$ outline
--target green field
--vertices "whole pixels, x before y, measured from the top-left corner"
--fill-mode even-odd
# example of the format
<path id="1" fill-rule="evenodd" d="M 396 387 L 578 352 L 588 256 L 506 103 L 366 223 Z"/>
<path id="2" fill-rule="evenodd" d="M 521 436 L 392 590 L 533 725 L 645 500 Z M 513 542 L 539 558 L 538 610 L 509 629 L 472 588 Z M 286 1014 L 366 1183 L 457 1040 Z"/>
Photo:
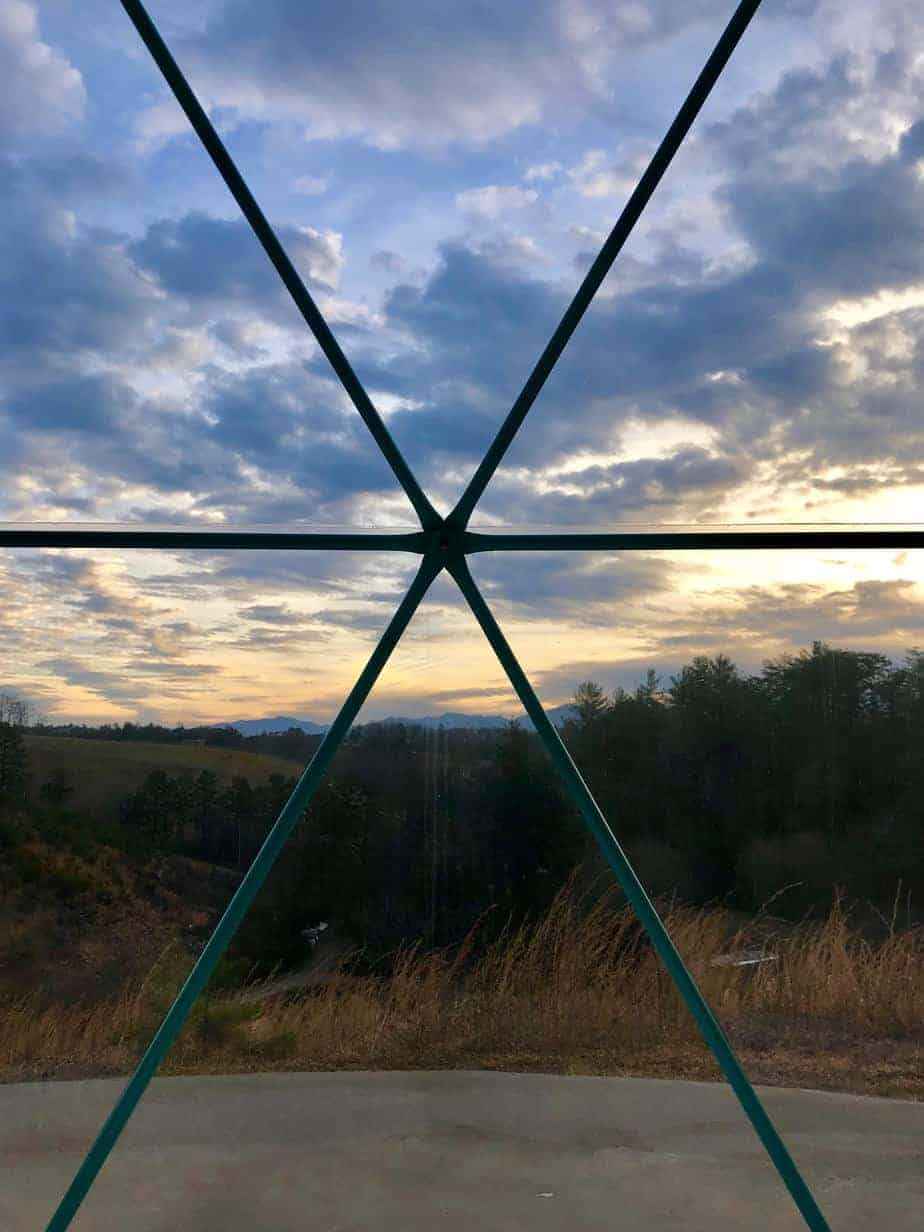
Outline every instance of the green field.
<path id="1" fill-rule="evenodd" d="M 164 744 L 153 742 L 111 741 L 26 734 L 25 743 L 28 754 L 32 789 L 35 793 L 57 769 L 67 771 L 75 789 L 68 803 L 75 809 L 92 812 L 101 817 L 113 814 L 120 800 L 141 785 L 152 770 L 161 769 L 173 776 L 183 773 L 197 774 L 203 770 L 211 770 L 225 783 L 237 776 L 247 777 L 253 785 L 264 782 L 269 775 L 279 773 L 287 777 L 298 776 L 304 768 L 302 764 L 272 755 L 193 744 Z"/>

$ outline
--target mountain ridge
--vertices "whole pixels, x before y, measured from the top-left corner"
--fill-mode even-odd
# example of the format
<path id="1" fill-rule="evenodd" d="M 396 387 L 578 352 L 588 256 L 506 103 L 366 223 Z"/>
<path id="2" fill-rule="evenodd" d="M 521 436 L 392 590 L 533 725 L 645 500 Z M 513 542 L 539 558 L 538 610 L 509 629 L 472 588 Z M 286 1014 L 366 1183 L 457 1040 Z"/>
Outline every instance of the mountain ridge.
<path id="1" fill-rule="evenodd" d="M 438 715 L 429 715 L 413 717 L 393 716 L 367 722 L 361 726 L 392 725 L 420 726 L 431 729 L 444 728 L 448 730 L 480 730 L 501 729 L 514 718 L 530 729 L 533 725 L 526 714 L 521 712 L 517 716 L 472 714 L 448 711 Z M 274 716 L 260 719 L 244 719 L 226 724 L 246 736 L 261 735 L 280 732 L 295 728 L 310 734 L 323 735 L 328 729 L 328 725 L 292 716 Z M 557 728 L 573 713 L 573 706 L 567 703 L 550 709 L 546 712 Z"/>

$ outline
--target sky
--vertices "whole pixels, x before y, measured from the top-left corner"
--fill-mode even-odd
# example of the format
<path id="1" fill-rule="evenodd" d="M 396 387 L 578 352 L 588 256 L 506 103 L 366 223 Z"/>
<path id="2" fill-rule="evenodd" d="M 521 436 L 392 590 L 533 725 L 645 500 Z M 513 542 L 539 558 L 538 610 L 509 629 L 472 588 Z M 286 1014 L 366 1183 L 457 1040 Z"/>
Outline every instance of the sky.
<path id="1" fill-rule="evenodd" d="M 621 525 L 915 522 L 924 490 L 924 12 L 902 0 L 765 0 L 477 508 L 472 525 L 587 529 Z M 732 13 L 730 0 L 506 0 L 502 3 L 297 0 L 151 0 L 147 8 L 425 490 L 444 513 L 461 493 Z M 117 0 L 8 0 L 0 9 L 0 201 L 0 521 L 330 527 L 413 527 L 413 512 Z M 224 721 L 277 713 L 332 719 L 414 574 L 414 558 L 376 554 L 11 550 L 0 553 L 0 686 L 22 694 L 50 721 Z M 798 552 L 479 555 L 471 568 L 545 703 L 565 702 L 582 678 L 631 688 L 652 665 L 667 679 L 695 654 L 727 653 L 746 671 L 819 640 L 899 658 L 924 642 L 921 552 Z M 520 707 L 449 578 L 438 579 L 364 709 L 363 718 L 453 710 L 514 714 Z"/>

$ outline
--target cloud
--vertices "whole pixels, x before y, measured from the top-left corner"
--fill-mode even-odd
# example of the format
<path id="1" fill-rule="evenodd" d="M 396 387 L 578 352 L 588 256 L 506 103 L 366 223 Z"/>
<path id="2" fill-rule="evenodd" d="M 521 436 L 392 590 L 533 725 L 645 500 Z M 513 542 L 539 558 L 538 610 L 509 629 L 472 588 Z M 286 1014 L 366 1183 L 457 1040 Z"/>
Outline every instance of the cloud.
<path id="1" fill-rule="evenodd" d="M 543 182 L 548 181 L 556 177 L 562 170 L 562 165 L 554 161 L 534 165 L 528 168 L 524 176 L 525 182 L 534 182 L 538 181 Z"/>
<path id="2" fill-rule="evenodd" d="M 427 693 L 427 701 L 432 704 L 451 702 L 457 705 L 463 703 L 481 699 L 502 700 L 509 703 L 512 699 L 512 691 L 509 682 L 504 682 L 495 686 L 462 686 Z"/>
<path id="3" fill-rule="evenodd" d="M 324 195 L 329 189 L 331 181 L 330 176 L 313 176 L 305 175 L 297 178 L 293 185 L 294 190 L 301 195 L 316 196 Z"/>
<path id="4" fill-rule="evenodd" d="M 899 661 L 911 646 L 919 644 L 924 630 L 924 604 L 920 587 L 910 579 L 860 581 L 841 589 L 814 583 L 792 584 L 770 581 L 765 585 L 729 586 L 717 591 L 685 596 L 688 611 L 681 616 L 665 607 L 646 605 L 644 625 L 639 629 L 638 606 L 630 602 L 622 620 L 627 631 L 641 632 L 651 648 L 642 656 L 634 648 L 621 657 L 610 654 L 573 659 L 532 673 L 539 695 L 550 701 L 571 694 L 579 681 L 592 678 L 611 691 L 616 685 L 632 690 L 650 667 L 657 671 L 665 687 L 694 656 L 726 654 L 746 672 L 759 673 L 765 660 L 796 653 L 818 640 L 855 650 L 876 651 Z"/>
<path id="5" fill-rule="evenodd" d="M 618 455 L 619 430 L 628 418 L 640 415 L 649 425 L 670 414 L 719 425 L 741 414 L 736 391 L 716 389 L 707 377 L 733 353 L 744 364 L 769 363 L 786 343 L 787 328 L 797 340 L 797 325 L 783 322 L 777 333 L 760 326 L 758 307 L 772 289 L 742 277 L 692 289 L 662 285 L 596 304 L 570 345 L 567 362 L 553 375 L 515 445 L 516 467 L 503 468 L 508 490 L 497 500 L 489 488 L 488 508 L 502 513 L 517 485 L 529 487 L 529 516 L 534 517 L 545 501 L 558 507 L 549 473 L 584 449 Z M 376 387 L 403 397 L 416 397 L 423 405 L 412 411 L 397 410 L 389 419 L 396 437 L 429 479 L 477 462 L 550 335 L 568 299 L 561 287 L 458 243 L 443 247 L 440 264 L 424 287 L 398 286 L 386 297 L 386 321 L 417 339 L 418 350 L 391 362 L 359 365 Z M 584 474 L 570 474 L 561 489 L 591 485 L 598 493 L 597 514 L 608 512 L 598 492 L 608 485 L 614 500 L 608 511 L 644 506 L 643 493 L 650 492 L 652 507 L 663 503 L 663 492 L 689 497 L 697 486 L 712 500 L 719 486 L 731 490 L 749 475 L 740 448 L 729 443 L 721 453 L 679 452 L 672 465 L 658 459 L 613 464 L 611 473 L 590 469 Z M 803 364 L 800 381 L 822 381 L 822 373 Z M 741 306 L 744 296 L 756 301 L 750 321 Z M 755 401 L 767 405 L 770 396 L 762 390 Z M 765 385 L 772 378 L 769 370 L 760 376 Z"/>
<path id="6" fill-rule="evenodd" d="M 635 553 L 532 553 L 479 553 L 472 562 L 473 575 L 484 595 L 506 618 L 564 622 L 571 626 L 595 626 L 612 627 L 617 608 L 631 598 L 650 600 L 669 591 L 685 568 L 662 557 Z"/>
<path id="7" fill-rule="evenodd" d="M 379 250 L 372 253 L 369 264 L 375 269 L 388 274 L 397 275 L 404 271 L 406 263 L 403 257 L 398 253 L 388 250 Z"/>
<path id="8" fill-rule="evenodd" d="M 924 75 L 915 47 L 920 38 L 920 30 L 897 31 L 883 12 L 879 30 L 865 50 L 858 30 L 850 30 L 843 44 L 821 65 L 788 69 L 773 89 L 752 99 L 719 121 L 706 119 L 703 130 L 709 146 L 726 167 L 769 183 L 836 169 L 853 160 L 875 161 L 896 151 L 896 134 L 918 119 L 920 93 Z M 858 9 L 845 13 L 848 23 L 857 25 Z"/>
<path id="9" fill-rule="evenodd" d="M 216 673 L 217 669 L 209 664 L 193 664 L 161 663 L 148 659 L 136 659 L 123 664 L 99 667 L 84 659 L 60 655 L 37 661 L 36 667 L 55 679 L 58 684 L 88 690 L 107 702 L 119 707 L 146 707 L 149 703 L 151 683 L 146 676 L 157 675 L 157 692 L 177 703 L 190 703 L 199 693 L 194 687 L 197 682 Z"/>
<path id="10" fill-rule="evenodd" d="M 82 118 L 86 100 L 86 94 L 80 72 L 60 52 L 41 40 L 35 6 L 22 0 L 6 0 L 0 8 L 0 78 L 3 82 L 3 104 L 0 108 L 0 143 L 38 135 L 57 133 Z"/>
<path id="11" fill-rule="evenodd" d="M 854 160 L 826 174 L 789 176 L 785 181 L 739 180 L 723 194 L 735 223 L 764 262 L 800 281 L 816 297 L 844 296 L 857 297 L 887 288 L 903 288 L 924 279 L 924 220 L 921 215 L 924 188 L 913 167 L 900 156 L 888 155 L 878 160 Z"/>
<path id="12" fill-rule="evenodd" d="M 157 304 L 156 290 L 140 276 L 118 235 L 104 229 L 81 226 L 71 206 L 117 190 L 129 177 L 119 165 L 94 157 L 77 155 L 60 158 L 44 157 L 27 162 L 10 158 L 0 160 L 5 192 L 5 225 L 0 238 L 0 366 L 8 385 L 39 378 L 39 383 L 72 367 L 76 358 L 151 341 L 151 318 Z"/>
<path id="13" fill-rule="evenodd" d="M 662 687 L 669 687 L 671 675 L 680 673 L 685 660 L 672 654 L 656 654 L 651 657 L 640 658 L 632 656 L 613 660 L 609 658 L 579 659 L 563 663 L 552 668 L 534 670 L 531 679 L 541 700 L 547 705 L 554 705 L 571 699 L 578 685 L 583 681 L 591 680 L 601 685 L 609 694 L 619 686 L 631 692 L 644 681 L 648 670 L 653 669 L 658 673 Z"/>
<path id="14" fill-rule="evenodd" d="M 818 500 L 851 482 L 824 474 L 833 465 L 870 468 L 853 489 L 919 484 L 924 437 L 915 395 L 924 366 L 924 319 L 919 308 L 883 312 L 876 320 L 846 326 L 834 337 L 827 312 L 837 302 L 924 286 L 924 181 L 913 158 L 921 139 L 910 120 L 888 148 L 871 140 L 845 145 L 825 167 L 803 157 L 802 140 L 818 144 L 829 117 L 876 96 L 868 73 L 849 72 L 842 57 L 823 70 L 794 72 L 706 136 L 725 166 L 718 197 L 739 247 L 734 261 L 721 263 L 680 250 L 669 235 L 645 264 L 638 260 L 587 313 L 483 501 L 486 513 L 503 518 L 512 504 L 524 519 L 580 521 L 593 513 L 604 521 L 630 510 L 693 517 L 727 508 L 749 482 L 770 479 L 767 495 L 811 500 L 813 476 Z M 386 296 L 385 320 L 417 343 L 413 352 L 370 366 L 377 386 L 420 404 L 413 410 L 392 415 L 393 432 L 448 501 L 478 460 L 553 330 L 573 291 L 485 246 L 457 241 L 443 244 L 439 262 L 423 285 L 398 285 Z M 715 429 L 708 454 L 677 451 L 673 459 L 619 459 L 619 430 L 633 416 L 655 429 L 663 419 L 680 418 Z M 559 483 L 554 471 L 581 451 L 612 457 L 609 476 L 589 467 Z M 754 134 L 774 136 L 774 157 L 765 169 Z M 803 122 L 787 134 L 787 117 L 797 114 Z"/>
<path id="15" fill-rule="evenodd" d="M 244 303 L 252 310 L 290 297 L 246 220 L 227 221 L 192 212 L 178 220 L 162 220 L 149 226 L 143 238 L 130 246 L 128 252 L 138 266 L 153 273 L 166 291 L 194 301 L 206 299 L 228 303 Z M 285 226 L 277 228 L 277 235 L 290 258 L 307 282 L 333 290 L 338 284 L 343 261 L 342 236 L 332 231 L 321 232 L 311 227 Z"/>
<path id="16" fill-rule="evenodd" d="M 534 190 L 521 188 L 517 186 L 489 185 L 466 190 L 456 195 L 456 204 L 458 208 L 478 218 L 495 220 L 509 211 L 523 209 L 535 203 L 538 199 L 538 193 Z"/>
<path id="17" fill-rule="evenodd" d="M 587 198 L 626 197 L 634 190 L 649 161 L 652 150 L 639 150 L 629 153 L 614 162 L 603 149 L 594 149 L 587 152 L 578 164 L 568 172 L 569 177 L 580 195 Z"/>
<path id="18" fill-rule="evenodd" d="M 327 368 L 321 376 L 308 373 L 300 361 L 266 362 L 268 355 L 314 347 L 278 278 L 244 222 L 229 222 L 197 213 L 149 224 L 138 239 L 83 223 L 72 208 L 118 192 L 131 180 L 120 164 L 80 154 L 3 160 L 8 210 L 0 244 L 0 470 L 4 479 L 0 500 L 7 517 L 119 520 L 139 509 L 165 503 L 168 522 L 223 515 L 245 521 L 291 521 L 309 516 L 349 522 L 356 500 L 395 497 L 399 490 L 365 429 Z M 336 285 L 343 259 L 340 235 L 308 228 L 281 227 L 281 237 L 309 280 L 319 289 Z"/>
<path id="19" fill-rule="evenodd" d="M 284 120 L 302 127 L 311 140 L 353 136 L 380 148 L 439 147 L 452 142 L 478 147 L 527 125 L 536 125 L 554 108 L 556 115 L 608 98 L 613 64 L 620 55 L 655 43 L 701 21 L 727 20 L 727 9 L 716 0 L 701 0 L 679 8 L 665 0 L 614 7 L 608 0 L 516 0 L 476 11 L 444 0 L 423 10 L 416 3 L 367 0 L 349 7 L 327 0 L 307 8 L 293 0 L 276 0 L 261 7 L 260 22 L 254 22 L 252 5 L 235 0 L 214 11 L 199 34 L 180 43 L 179 59 L 192 67 L 192 81 L 209 99 L 240 118 Z"/>
<path id="20" fill-rule="evenodd" d="M 701 602 L 692 602 L 689 622 L 678 621 L 674 631 L 666 626 L 659 641 L 668 652 L 681 653 L 687 660 L 693 653 L 726 653 L 753 671 L 767 658 L 799 651 L 819 639 L 856 650 L 877 651 L 896 659 L 921 640 L 924 629 L 924 607 L 919 586 L 911 579 L 863 580 L 841 589 L 815 584 L 779 584 L 724 591 Z"/>
<path id="21" fill-rule="evenodd" d="M 304 615 L 288 610 L 284 604 L 257 604 L 241 609 L 239 613 L 245 620 L 280 626 L 296 626 L 304 623 L 305 619 Z"/>
<path id="22" fill-rule="evenodd" d="M 708 141 L 731 141 L 722 193 L 728 219 L 747 243 L 746 259 L 725 267 L 695 256 L 662 248 L 586 315 L 484 501 L 485 512 L 505 518 L 511 501 L 530 519 L 574 522 L 650 514 L 680 519 L 720 510 L 771 467 L 776 490 L 817 480 L 816 500 L 847 490 L 848 479 L 824 470 L 847 462 L 854 468 L 853 491 L 915 482 L 924 435 L 916 408 L 922 319 L 914 308 L 849 327 L 841 339 L 824 338 L 823 316 L 832 300 L 924 281 L 924 187 L 912 158 L 918 140 L 910 123 L 889 152 L 857 156 L 806 175 L 793 148 L 767 184 L 754 177 L 747 150 L 717 125 Z M 0 417 L 10 465 L 45 473 L 40 461 L 65 433 L 94 482 L 149 488 L 134 499 L 137 508 L 153 507 L 169 495 L 187 515 L 285 521 L 311 515 L 343 522 L 395 495 L 395 484 L 320 356 L 307 362 L 282 357 L 297 344 L 282 330 L 284 291 L 245 224 L 194 213 L 150 223 L 137 240 L 80 224 L 50 197 L 51 167 L 14 178 L 14 228 L 8 233 L 3 364 L 10 392 Z M 390 428 L 440 502 L 454 499 L 539 355 L 575 287 L 540 275 L 529 235 L 477 242 L 446 242 L 428 278 L 391 287 L 383 303 L 384 332 L 360 314 L 352 320 L 351 359 L 373 393 L 393 399 Z M 854 78 L 835 62 L 825 74 L 797 74 L 741 112 L 740 131 L 774 131 L 765 114 L 814 104 L 823 116 L 838 106 Z M 669 418 L 712 429 L 710 447 L 681 443 L 666 455 L 625 458 L 620 443 L 625 422 L 638 419 L 653 429 Z M 318 287 L 336 285 L 344 259 L 338 234 L 284 226 L 281 237 Z M 92 167 L 71 162 L 63 179 L 72 195 L 89 192 Z M 86 508 L 91 494 L 50 478 L 67 508 Z M 372 261 L 389 273 L 400 270 L 396 255 L 381 249 Z M 143 375 L 155 363 L 177 380 Z M 581 452 L 596 458 L 589 466 L 572 464 Z"/>

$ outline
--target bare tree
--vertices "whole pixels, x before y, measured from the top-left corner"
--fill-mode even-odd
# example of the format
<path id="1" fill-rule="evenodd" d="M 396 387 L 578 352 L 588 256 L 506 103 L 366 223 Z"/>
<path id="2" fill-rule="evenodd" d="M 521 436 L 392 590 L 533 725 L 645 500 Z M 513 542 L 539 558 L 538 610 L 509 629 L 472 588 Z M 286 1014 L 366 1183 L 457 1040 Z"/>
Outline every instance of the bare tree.
<path id="1" fill-rule="evenodd" d="M 30 725 L 33 718 L 32 709 L 28 702 L 11 692 L 0 690 L 0 724 L 5 724 L 12 727 L 21 728 Z"/>
<path id="2" fill-rule="evenodd" d="M 10 692 L 0 691 L 0 805 L 20 805 L 24 802 L 27 774 L 27 760 L 21 729 L 29 724 L 31 716 L 29 704 Z"/>

